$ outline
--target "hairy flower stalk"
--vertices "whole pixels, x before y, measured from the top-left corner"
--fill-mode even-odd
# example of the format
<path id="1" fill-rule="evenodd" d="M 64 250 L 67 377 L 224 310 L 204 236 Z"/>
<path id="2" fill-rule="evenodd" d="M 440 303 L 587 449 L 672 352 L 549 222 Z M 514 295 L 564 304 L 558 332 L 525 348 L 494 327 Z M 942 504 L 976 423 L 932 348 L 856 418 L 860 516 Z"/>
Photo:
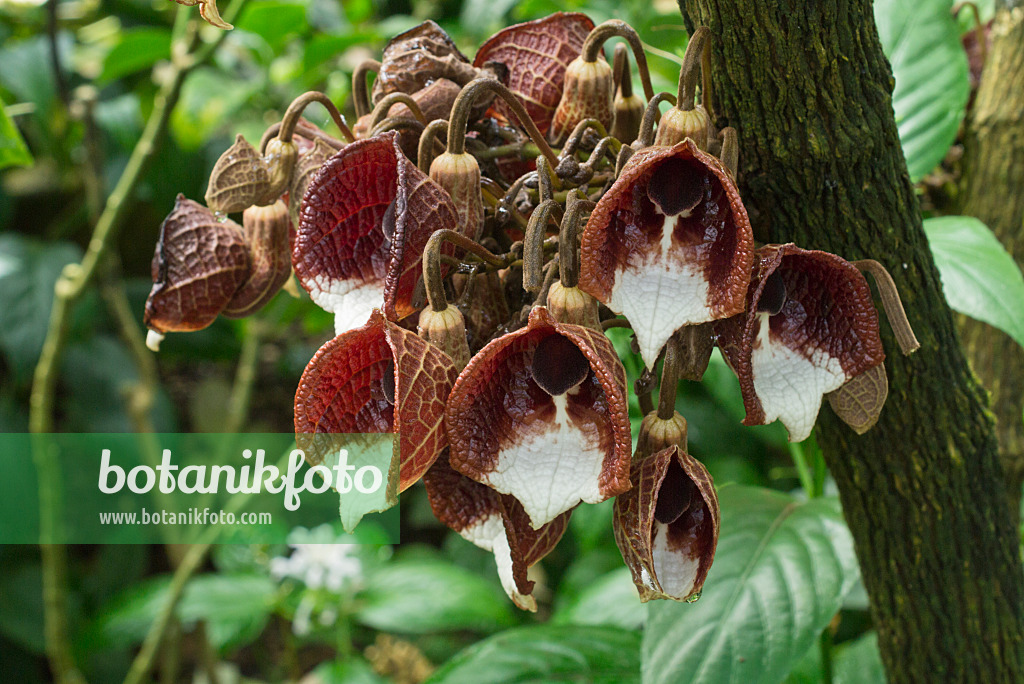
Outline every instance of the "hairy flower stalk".
<path id="1" fill-rule="evenodd" d="M 659 122 L 654 144 L 661 146 L 670 146 L 689 138 L 693 140 L 701 150 L 708 150 L 711 134 L 710 112 L 700 105 L 694 105 L 698 70 L 704 71 L 704 53 L 710 54 L 710 30 L 703 26 L 698 28 L 690 38 L 681 68 L 675 105 L 664 114 Z M 710 76 L 705 73 L 704 87 L 710 101 Z"/>

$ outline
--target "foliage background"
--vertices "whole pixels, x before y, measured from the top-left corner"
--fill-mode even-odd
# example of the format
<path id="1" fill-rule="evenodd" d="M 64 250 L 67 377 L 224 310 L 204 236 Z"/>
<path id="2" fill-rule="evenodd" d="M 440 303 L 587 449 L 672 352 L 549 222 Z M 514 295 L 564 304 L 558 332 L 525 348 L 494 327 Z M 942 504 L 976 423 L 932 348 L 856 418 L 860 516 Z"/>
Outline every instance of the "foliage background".
<path id="1" fill-rule="evenodd" d="M 493 558 L 438 525 L 420 487 L 403 496 L 403 544 L 395 548 L 373 545 L 375 530 L 362 529 L 353 583 L 338 591 L 271 571 L 288 550 L 241 543 L 220 545 L 188 586 L 177 612 L 177 669 L 181 679 L 232 681 L 240 674 L 262 682 L 308 677 L 323 682 L 378 682 L 419 681 L 437 665 L 432 681 L 630 681 L 884 682 L 850 539 L 814 441 L 790 446 L 780 425 L 741 429 L 743 410 L 735 380 L 717 354 L 702 385 L 685 384 L 676 407 L 689 421 L 690 451 L 705 463 L 722 491 L 722 538 L 704 598 L 697 604 L 641 606 L 611 536 L 611 503 L 579 508 L 560 547 L 539 566 L 539 614 L 516 613 L 496 582 Z M 160 223 L 179 193 L 201 199 L 211 165 L 239 132 L 254 141 L 298 93 L 325 91 L 352 120 L 351 71 L 362 59 L 377 56 L 387 38 L 428 18 L 437 20 L 470 56 L 489 34 L 505 25 L 562 10 L 585 11 L 597 22 L 616 16 L 634 25 L 647 44 L 655 89 L 673 91 L 686 38 L 672 0 L 525 0 L 269 0 L 248 2 L 213 59 L 190 74 L 154 162 L 133 195 L 107 282 L 115 291 L 90 291 L 77 307 L 57 385 L 57 424 L 60 431 L 221 431 L 226 423 L 247 431 L 291 431 L 294 385 L 310 357 L 331 334 L 332 319 L 308 300 L 281 293 L 253 319 L 219 320 L 201 333 L 168 336 L 157 359 L 155 379 L 138 360 L 116 304 L 123 295 L 137 327 L 150 284 L 149 265 Z M 54 283 L 64 265 L 80 259 L 97 213 L 97 202 L 115 185 L 142 131 L 176 43 L 197 13 L 164 0 L 72 0 L 44 4 L 0 1 L 0 141 L 0 212 L 0 431 L 25 432 L 32 374 L 45 336 Z M 957 170 L 950 156 L 969 97 L 968 64 L 959 39 L 970 23 L 950 16 L 950 2 L 878 0 L 875 17 L 897 79 L 894 106 L 911 177 L 920 184 L 924 208 L 940 213 Z M 72 548 L 68 566 L 72 646 L 91 682 L 119 682 L 165 597 L 175 556 L 162 547 Z M 1024 299 L 1021 273 L 982 224 L 947 217 L 928 224 L 953 307 L 1024 338 L 1016 303 Z M 39 552 L 28 546 L 0 548 L 0 649 L 5 680 L 46 682 Z M 614 336 L 632 381 L 641 367 L 623 335 Z M 142 416 L 131 403 L 140 384 L 155 391 L 153 407 Z M 966 240 L 975 240 L 975 263 L 948 258 Z M 165 681 L 174 681 L 173 663 L 163 664 Z M 329 129 L 325 112 L 309 115 Z M 314 532 L 342 541 L 333 528 Z M 304 628 L 303 619 L 334 615 Z"/>

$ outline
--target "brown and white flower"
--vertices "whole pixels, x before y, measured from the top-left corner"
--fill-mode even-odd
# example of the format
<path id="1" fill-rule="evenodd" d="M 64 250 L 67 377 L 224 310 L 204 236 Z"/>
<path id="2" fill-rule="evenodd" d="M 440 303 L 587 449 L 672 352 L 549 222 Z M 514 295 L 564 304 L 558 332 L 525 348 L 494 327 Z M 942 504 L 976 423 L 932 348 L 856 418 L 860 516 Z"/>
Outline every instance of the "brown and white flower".
<path id="1" fill-rule="evenodd" d="M 690 139 L 669 148 L 646 148 L 633 156 L 609 191 L 600 199 L 583 232 L 579 287 L 630 321 L 646 365 L 652 368 L 664 344 L 679 327 L 730 317 L 743 311 L 753 257 L 753 240 L 749 220 L 731 176 L 719 160 L 699 149 Z"/>
<path id="2" fill-rule="evenodd" d="M 525 610 L 536 611 L 536 599 L 532 596 L 534 582 L 528 579 L 527 571 L 554 548 L 566 530 L 571 512 L 562 513 L 538 529 L 534 529 L 521 504 L 514 497 L 502 494 L 459 473 L 451 468 L 447 454 L 442 454 L 425 475 L 424 480 L 429 501 L 435 516 L 444 524 L 478 547 L 494 553 L 499 579 L 506 592 L 518 607 Z"/>
<path id="3" fill-rule="evenodd" d="M 718 324 L 719 346 L 739 379 L 746 410 L 745 425 L 757 425 L 782 420 L 792 441 L 807 439 L 816 421 L 823 396 L 882 363 L 885 356 L 879 336 L 878 318 L 865 277 L 854 265 L 830 253 L 804 249 L 789 244 L 764 246 L 758 250 L 748 296 L 747 312 Z"/>
<path id="4" fill-rule="evenodd" d="M 338 335 L 363 323 L 374 308 L 381 308 L 388 318 L 396 321 L 417 311 L 412 298 L 421 273 L 420 260 L 424 246 L 434 230 L 457 226 L 457 211 L 449 195 L 406 158 L 400 149 L 397 133 L 392 131 L 347 145 L 323 165 L 311 181 L 303 198 L 292 255 L 295 276 L 319 306 L 335 315 L 335 330 Z"/>
<path id="5" fill-rule="evenodd" d="M 543 306 L 532 310 L 527 326 L 492 341 L 473 358 L 458 379 L 447 404 L 446 419 L 451 446 L 451 467 L 472 479 L 519 499 L 535 530 L 581 502 L 596 503 L 627 490 L 631 444 L 624 371 L 609 340 L 599 332 L 579 326 L 557 322 Z"/>
<path id="6" fill-rule="evenodd" d="M 324 455 L 311 446 L 310 434 L 395 433 L 394 451 L 399 460 L 398 491 L 403 491 L 421 477 L 448 444 L 443 418 L 445 402 L 458 374 L 448 356 L 413 333 L 389 321 L 378 311 L 374 311 L 365 325 L 340 335 L 324 344 L 306 367 L 296 391 L 294 421 L 297 441 L 306 451 L 307 459 L 316 464 L 323 462 Z"/>
<path id="7" fill-rule="evenodd" d="M 718 500 L 712 480 L 704 466 L 678 446 L 672 446 L 634 463 L 631 470 L 632 489 L 616 498 L 614 513 L 614 531 L 617 544 L 632 575 L 642 601 L 664 598 L 682 600 L 699 595 L 713 560 L 717 544 L 720 521 Z"/>

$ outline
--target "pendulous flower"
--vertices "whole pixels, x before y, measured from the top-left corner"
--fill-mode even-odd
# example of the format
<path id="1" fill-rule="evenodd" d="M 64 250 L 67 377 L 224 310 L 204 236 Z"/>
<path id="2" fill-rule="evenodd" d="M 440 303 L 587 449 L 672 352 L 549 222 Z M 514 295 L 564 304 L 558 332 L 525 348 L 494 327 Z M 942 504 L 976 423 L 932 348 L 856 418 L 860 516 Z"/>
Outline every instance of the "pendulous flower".
<path id="1" fill-rule="evenodd" d="M 746 411 L 745 425 L 761 425 L 780 419 L 787 429 L 792 442 L 808 438 L 817 418 L 823 396 L 840 388 L 854 378 L 882 364 L 885 356 L 879 336 L 878 318 L 866 280 L 856 266 L 828 252 L 802 249 L 792 244 L 764 246 L 758 250 L 745 313 L 718 324 L 719 347 L 739 379 Z"/>
<path id="2" fill-rule="evenodd" d="M 627 490 L 631 444 L 624 371 L 609 340 L 601 333 L 577 325 L 558 323 L 543 306 L 532 309 L 527 326 L 492 341 L 482 349 L 462 372 L 447 402 L 446 421 L 451 447 L 451 466 L 457 471 L 504 494 L 510 494 L 520 501 L 535 530 L 581 502 L 598 503 Z"/>
<path id="3" fill-rule="evenodd" d="M 394 452 L 398 461 L 398 492 L 403 491 L 421 477 L 448 444 L 443 418 L 445 402 L 457 376 L 454 366 L 447 355 L 415 334 L 396 325 L 375 310 L 364 326 L 339 335 L 323 345 L 306 367 L 296 391 L 294 414 L 296 438 L 311 464 L 323 463 L 324 457 L 308 434 L 374 433 L 395 433 Z"/>
<path id="4" fill-rule="evenodd" d="M 579 287 L 616 312 L 625 315 L 634 329 L 644 363 L 651 368 L 668 339 L 681 327 L 733 316 L 743 311 L 753 258 L 753 239 L 750 224 L 738 192 L 725 166 L 717 159 L 699 149 L 690 139 L 668 148 L 647 148 L 634 154 L 614 184 L 597 204 L 582 235 Z"/>
<path id="5" fill-rule="evenodd" d="M 632 489 L 616 498 L 613 519 L 615 539 L 643 602 L 653 599 L 695 600 L 699 595 L 713 560 L 717 544 L 720 521 L 718 500 L 712 480 L 706 468 L 676 444 L 635 462 L 631 470 Z"/>

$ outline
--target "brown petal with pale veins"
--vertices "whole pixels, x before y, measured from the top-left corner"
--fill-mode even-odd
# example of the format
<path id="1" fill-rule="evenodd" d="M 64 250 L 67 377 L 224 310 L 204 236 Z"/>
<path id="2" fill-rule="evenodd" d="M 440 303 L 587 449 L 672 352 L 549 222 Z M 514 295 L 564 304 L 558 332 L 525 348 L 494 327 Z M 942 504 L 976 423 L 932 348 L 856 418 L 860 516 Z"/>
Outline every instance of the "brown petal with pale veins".
<path id="1" fill-rule="evenodd" d="M 153 287 L 146 302 L 144 324 L 156 332 L 179 332 L 199 330 L 211 323 L 248 279 L 250 271 L 250 260 L 242 228 L 231 220 L 218 221 L 209 209 L 179 194 L 174 209 L 163 222 L 152 264 Z"/>
<path id="2" fill-rule="evenodd" d="M 449 195 L 406 158 L 399 147 L 398 136 L 394 131 L 350 144 L 324 163 L 309 185 L 303 198 L 292 256 L 293 267 L 300 282 L 318 305 L 336 315 L 336 333 L 340 334 L 361 323 L 379 306 L 392 321 L 402 319 L 418 310 L 412 299 L 421 273 L 420 259 L 427 240 L 434 230 L 457 227 L 457 211 Z"/>
<path id="3" fill-rule="evenodd" d="M 266 197 L 271 185 L 270 174 L 266 163 L 262 156 L 240 133 L 232 146 L 221 155 L 211 172 L 205 197 L 205 200 L 210 210 L 226 214 L 240 212 L 253 205 L 266 203 Z"/>
<path id="4" fill-rule="evenodd" d="M 644 362 L 651 368 L 664 344 L 679 327 L 725 318 L 743 312 L 753 259 L 753 238 L 748 217 L 734 183 L 720 161 L 697 148 L 690 139 L 669 148 L 648 148 L 635 153 L 615 183 L 598 203 L 585 228 L 582 239 L 579 287 L 615 311 L 626 316 L 634 329 Z"/>
<path id="5" fill-rule="evenodd" d="M 445 402 L 457 376 L 451 360 L 442 352 L 417 336 L 387 320 L 379 311 L 374 311 L 366 325 L 336 337 L 323 345 L 307 366 L 299 383 L 295 400 L 295 432 L 300 448 L 305 448 L 307 459 L 314 464 L 322 462 L 324 455 L 309 447 L 311 434 L 372 433 L 395 433 L 395 455 L 400 458 L 398 491 L 402 491 L 419 479 L 448 444 L 443 418 Z"/>
<path id="6" fill-rule="evenodd" d="M 584 41 L 595 24 L 584 14 L 559 12 L 544 18 L 508 27 L 493 35 L 479 50 L 474 60 L 474 66 L 481 67 L 488 62 L 504 63 L 508 70 L 507 87 L 522 99 L 528 113 L 542 134 L 547 134 L 556 107 L 561 99 L 566 67 L 574 59 L 580 55 Z M 492 112 L 502 121 L 514 120 L 506 104 L 499 100 L 493 104 Z"/>
<path id="7" fill-rule="evenodd" d="M 826 252 L 807 250 L 788 244 L 763 246 L 758 251 L 748 295 L 746 314 L 718 323 L 719 346 L 739 379 L 747 414 L 743 424 L 758 425 L 780 419 L 787 428 L 791 441 L 803 441 L 813 429 L 823 397 L 885 360 L 879 335 L 878 318 L 866 280 L 858 269 L 839 257 Z"/>
<path id="8" fill-rule="evenodd" d="M 451 442 L 452 468 L 521 502 L 535 530 L 581 502 L 598 503 L 627 489 L 631 443 L 624 370 L 609 340 L 597 330 L 556 322 L 546 309 L 538 307 L 531 312 L 528 325 L 490 342 L 473 358 L 460 376 L 447 404 L 446 421 Z M 554 347 L 575 346 L 590 367 L 581 383 L 564 390 L 578 380 L 571 363 L 563 367 L 573 378 L 555 378 L 559 368 L 533 362 L 541 344 L 553 337 L 560 342 Z M 560 394 L 550 395 L 535 378 L 543 365 L 543 385 Z"/>
<path id="9" fill-rule="evenodd" d="M 632 489 L 616 498 L 614 512 L 614 530 L 616 541 L 643 602 L 655 599 L 683 600 L 699 595 L 713 560 L 717 544 L 720 521 L 718 499 L 712 480 L 704 466 L 677 446 L 672 446 L 633 464 L 631 471 Z"/>
<path id="10" fill-rule="evenodd" d="M 478 75 L 478 71 L 460 51 L 446 32 L 434 21 L 427 21 L 392 38 L 384 48 L 379 72 L 373 87 L 373 102 L 377 102 L 386 95 L 395 92 L 402 92 L 410 95 L 440 79 L 448 79 L 462 87 Z"/>
<path id="11" fill-rule="evenodd" d="M 523 507 L 514 497 L 504 495 L 461 474 L 451 468 L 447 454 L 442 454 L 424 477 L 428 498 L 435 516 L 443 523 L 477 546 L 494 553 L 500 581 L 511 599 L 521 609 L 536 611 L 536 601 L 532 595 L 535 583 L 527 578 L 528 569 L 553 550 L 566 530 L 571 512 L 567 511 L 537 530 L 533 529 Z"/>

